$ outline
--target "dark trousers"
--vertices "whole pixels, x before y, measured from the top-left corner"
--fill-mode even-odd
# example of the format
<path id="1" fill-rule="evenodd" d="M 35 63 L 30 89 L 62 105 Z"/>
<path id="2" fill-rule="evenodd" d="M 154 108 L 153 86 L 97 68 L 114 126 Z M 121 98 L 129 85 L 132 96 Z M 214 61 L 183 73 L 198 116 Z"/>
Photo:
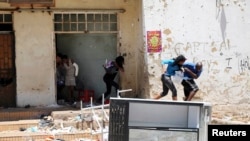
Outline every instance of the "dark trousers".
<path id="1" fill-rule="evenodd" d="M 119 88 L 119 87 L 118 83 L 114 81 L 115 75 L 105 74 L 103 78 L 104 83 L 105 81 L 106 87 L 106 92 L 104 94 L 104 98 L 106 98 L 111 94 L 112 86 L 115 87 L 116 91 L 117 93 L 117 91 Z"/>
<path id="2" fill-rule="evenodd" d="M 174 81 L 172 81 L 170 76 L 166 76 L 165 74 L 162 74 L 161 79 L 162 83 L 163 87 L 162 85 L 163 89 L 163 92 L 161 94 L 162 97 L 167 95 L 169 90 L 171 90 L 172 94 L 172 97 L 176 97 L 177 95 L 177 91 L 175 86 L 173 82 Z"/>
<path id="3" fill-rule="evenodd" d="M 64 98 L 63 95 L 62 90 L 63 92 L 63 88 L 66 86 L 62 85 L 57 85 L 57 100 L 60 100 Z"/>
<path id="4" fill-rule="evenodd" d="M 197 85 L 193 79 L 188 79 L 190 80 L 182 80 L 181 84 L 183 85 L 184 89 L 184 93 L 185 97 L 188 97 L 190 93 L 190 92 L 195 91 L 193 92 L 197 92 L 199 89 Z"/>

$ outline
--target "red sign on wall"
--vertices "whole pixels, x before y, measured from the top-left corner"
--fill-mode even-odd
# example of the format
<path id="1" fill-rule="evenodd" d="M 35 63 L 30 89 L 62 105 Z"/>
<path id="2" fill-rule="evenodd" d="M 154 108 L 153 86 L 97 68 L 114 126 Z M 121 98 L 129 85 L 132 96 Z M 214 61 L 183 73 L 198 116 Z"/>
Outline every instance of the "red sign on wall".
<path id="1" fill-rule="evenodd" d="M 148 52 L 151 53 L 161 52 L 162 48 L 162 45 L 161 40 L 162 42 L 161 35 L 161 31 L 147 31 L 147 42 Z"/>

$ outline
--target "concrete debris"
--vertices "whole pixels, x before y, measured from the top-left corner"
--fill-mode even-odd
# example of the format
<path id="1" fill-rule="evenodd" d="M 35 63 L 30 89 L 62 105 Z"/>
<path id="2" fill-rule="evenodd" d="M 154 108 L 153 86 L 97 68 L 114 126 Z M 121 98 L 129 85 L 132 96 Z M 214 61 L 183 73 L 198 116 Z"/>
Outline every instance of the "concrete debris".
<path id="1" fill-rule="evenodd" d="M 54 119 L 50 116 L 45 116 L 40 120 L 39 125 L 41 127 L 53 126 L 54 125 L 53 120 Z"/>
<path id="2" fill-rule="evenodd" d="M 27 129 L 23 127 L 21 127 L 20 126 L 19 131 L 25 131 Z"/>
<path id="3" fill-rule="evenodd" d="M 31 127 L 26 129 L 27 132 L 38 132 L 38 127 L 36 125 L 35 127 Z"/>
<path id="4" fill-rule="evenodd" d="M 21 132 L 23 132 L 25 135 L 31 135 L 44 134 L 49 136 L 45 138 L 44 137 L 43 141 L 63 141 L 65 140 L 58 138 L 54 138 L 57 137 L 62 137 L 63 135 L 78 134 L 90 134 L 87 136 L 95 137 L 90 139 L 88 138 L 75 139 L 75 141 L 101 141 L 107 141 L 106 140 L 108 136 L 108 122 L 109 122 L 105 116 L 104 118 L 104 114 L 102 109 L 95 109 L 94 113 L 92 109 L 87 109 L 89 110 L 76 111 L 54 112 L 50 114 L 52 115 L 42 115 L 39 117 L 40 119 L 34 121 L 29 126 L 29 122 L 24 121 L 28 123 L 24 124 L 26 125 L 20 124 L 21 126 L 17 128 L 18 131 L 14 130 L 2 131 L 2 133 Z M 108 114 L 109 109 L 105 109 L 105 110 Z M 32 137 L 30 136 L 30 141 L 32 141 Z M 97 140 L 97 136 L 98 137 L 100 138 Z M 29 139 L 25 139 L 26 141 Z"/>
<path id="5" fill-rule="evenodd" d="M 47 106 L 48 107 L 53 107 L 57 108 L 60 107 L 64 107 L 61 105 L 56 104 L 52 104 Z"/>
<path id="6" fill-rule="evenodd" d="M 93 119 L 92 115 L 88 114 L 85 115 L 84 114 L 82 118 L 84 122 L 85 121 L 89 121 L 87 122 L 93 121 Z"/>

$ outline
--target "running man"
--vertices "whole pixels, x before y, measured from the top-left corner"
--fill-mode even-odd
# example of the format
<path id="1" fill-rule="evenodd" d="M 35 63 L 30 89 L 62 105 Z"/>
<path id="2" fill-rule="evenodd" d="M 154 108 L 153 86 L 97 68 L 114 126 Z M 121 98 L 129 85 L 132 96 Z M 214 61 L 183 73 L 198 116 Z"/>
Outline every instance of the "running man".
<path id="1" fill-rule="evenodd" d="M 183 85 L 184 89 L 184 93 L 185 97 L 182 99 L 185 101 L 191 101 L 192 99 L 199 89 L 197 85 L 194 80 L 194 79 L 198 79 L 200 76 L 201 75 L 203 66 L 201 62 L 193 63 L 189 62 L 185 62 L 183 65 L 184 73 L 184 77 L 181 84 Z"/>

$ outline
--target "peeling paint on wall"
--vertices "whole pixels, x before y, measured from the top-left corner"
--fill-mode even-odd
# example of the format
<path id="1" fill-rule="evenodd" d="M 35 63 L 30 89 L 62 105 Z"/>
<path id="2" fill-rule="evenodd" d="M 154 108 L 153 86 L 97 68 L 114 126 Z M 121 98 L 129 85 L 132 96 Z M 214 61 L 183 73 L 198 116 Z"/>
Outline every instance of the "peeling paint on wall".
<path id="1" fill-rule="evenodd" d="M 217 7 L 226 6 L 226 7 L 235 6 L 239 8 L 240 8 L 241 11 L 245 11 L 243 10 L 245 9 L 247 4 L 246 1 L 247 0 L 216 0 L 216 3 Z"/>

